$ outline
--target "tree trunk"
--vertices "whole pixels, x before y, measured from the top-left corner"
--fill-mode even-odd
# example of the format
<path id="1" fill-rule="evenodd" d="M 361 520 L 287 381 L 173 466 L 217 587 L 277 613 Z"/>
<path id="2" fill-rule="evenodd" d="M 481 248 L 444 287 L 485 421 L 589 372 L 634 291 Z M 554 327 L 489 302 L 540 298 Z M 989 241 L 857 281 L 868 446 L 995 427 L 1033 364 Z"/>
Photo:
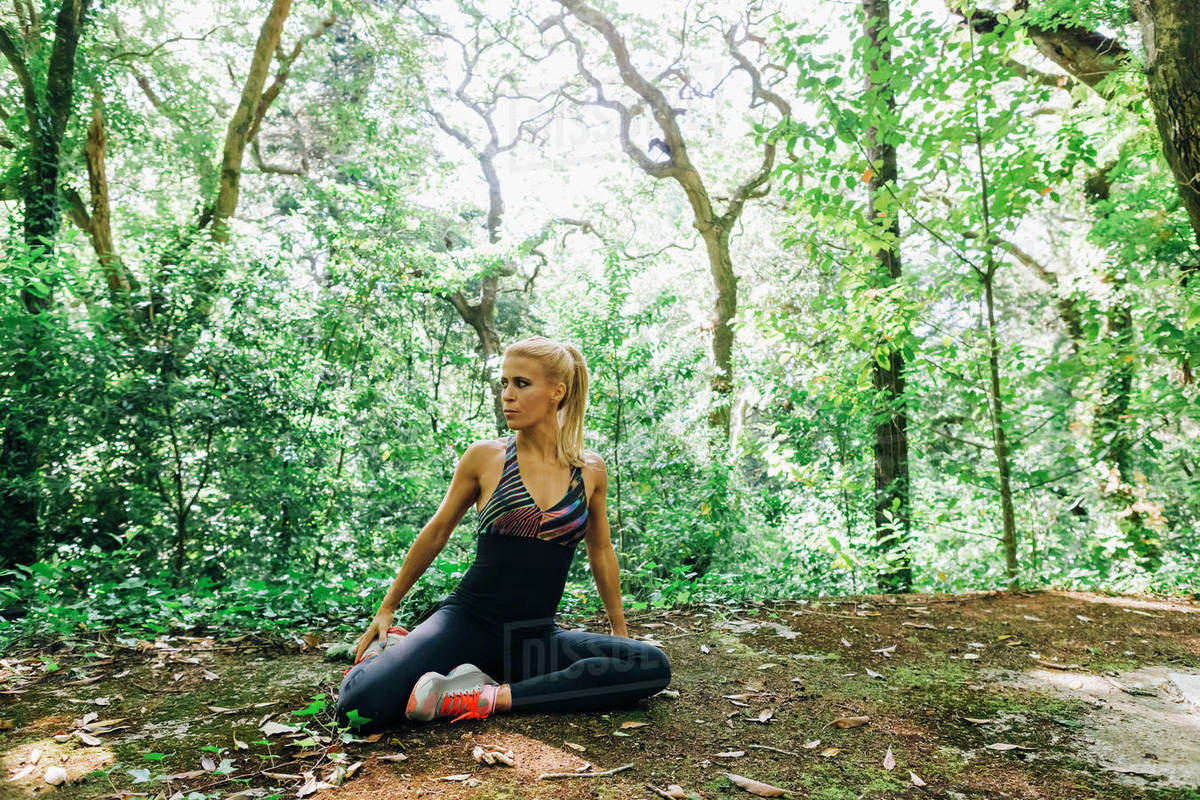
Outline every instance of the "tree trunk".
<path id="1" fill-rule="evenodd" d="M 711 275 L 716 294 L 710 318 L 712 333 L 712 352 L 716 371 L 710 382 L 713 408 L 708 417 L 709 427 L 720 434 L 724 442 L 730 438 L 733 389 L 732 355 L 734 338 L 730 322 L 736 314 L 737 302 L 737 278 L 733 269 L 729 245 L 729 228 L 718 222 L 701 231 L 706 245 Z"/>
<path id="2" fill-rule="evenodd" d="M 1149 527 L 1138 507 L 1139 491 L 1133 459 L 1131 430 L 1134 422 L 1128 414 L 1137 362 L 1133 350 L 1133 320 L 1129 301 L 1122 290 L 1116 289 L 1107 316 L 1108 339 L 1112 344 L 1112 352 L 1109 357 L 1100 401 L 1096 410 L 1095 445 L 1107 467 L 1107 477 L 1101 484 L 1102 497 L 1115 516 L 1129 546 L 1143 568 L 1154 572 L 1161 564 L 1162 544 L 1153 528 Z M 1110 273 L 1107 277 L 1113 287 L 1124 287 L 1126 280 Z"/>
<path id="3" fill-rule="evenodd" d="M 1006 565 L 1006 573 L 1011 590 L 1018 589 L 1018 573 L 1017 539 L 1011 485 L 1008 446 L 1006 440 L 999 373 L 999 349 L 995 323 L 993 287 L 994 272 L 989 255 L 987 272 L 983 276 L 988 327 L 988 355 L 994 451 L 999 473 L 1003 531 Z"/>
<path id="4" fill-rule="evenodd" d="M 581 0 L 557 0 L 567 12 L 602 36 L 615 61 L 621 82 L 639 97 L 636 108 L 605 96 L 602 82 L 586 68 L 583 44 L 560 19 L 555 22 L 576 52 L 576 64 L 583 78 L 597 94 L 591 104 L 608 108 L 620 115 L 619 135 L 623 151 L 646 173 L 656 179 L 673 179 L 682 187 L 693 210 L 693 224 L 704 240 L 716 294 L 711 318 L 713 358 L 716 372 L 711 382 L 714 407 L 708 418 L 709 428 L 729 443 L 733 384 L 732 357 L 733 333 L 729 324 L 736 312 L 737 278 L 733 269 L 728 240 L 749 199 L 764 196 L 769 190 L 768 183 L 776 158 L 776 137 L 766 135 L 762 147 L 762 161 L 752 175 L 731 191 L 724 212 L 717 214 L 701 175 L 688 156 L 687 145 L 676 118 L 681 114 L 655 82 L 644 77 L 634 65 L 626 43 L 609 16 Z M 764 84 L 760 70 L 739 51 L 739 44 L 753 38 L 748 29 L 740 40 L 737 36 L 740 25 L 735 23 L 724 30 L 724 39 L 735 70 L 744 71 L 751 81 L 751 106 L 771 105 L 784 121 L 791 118 L 790 104 Z M 655 160 L 631 141 L 631 121 L 647 107 L 663 137 L 654 139 L 668 158 L 664 161 Z"/>
<path id="5" fill-rule="evenodd" d="M 886 554 L 888 565 L 877 577 L 879 590 L 889 592 L 903 592 L 911 589 L 912 573 L 907 544 L 911 529 L 911 509 L 908 454 L 907 419 L 904 396 L 904 358 L 898 342 L 881 342 L 877 346 L 889 348 L 886 367 L 876 361 L 873 365 L 873 384 L 884 408 L 874 432 L 874 504 L 875 536 L 880 551 Z M 886 109 L 885 122 L 895 123 L 896 99 L 888 77 L 879 83 L 870 77 L 891 64 L 891 46 L 887 38 L 890 18 L 889 0 L 863 0 L 865 34 L 870 40 L 864 68 L 866 96 L 881 100 Z M 880 136 L 879 126 L 866 130 L 866 148 L 871 167 L 866 217 L 873 222 L 881 218 L 877 201 L 881 193 L 896 185 L 898 177 L 897 155 L 893 136 Z M 898 216 L 889 212 L 885 228 L 892 238 L 892 245 L 875 253 L 876 268 L 873 276 L 875 285 L 888 286 L 901 276 L 900 229 Z"/>
<path id="6" fill-rule="evenodd" d="M 1133 0 L 1132 7 L 1141 27 L 1149 94 L 1154 110 L 1165 157 L 1173 172 L 1180 197 L 1188 215 L 1196 240 L 1200 245 L 1200 17 L 1194 0 Z"/>
<path id="7" fill-rule="evenodd" d="M 495 326 L 495 303 L 501 276 L 514 274 L 515 270 L 504 268 L 497 274 L 483 276 L 479 302 L 471 304 L 460 290 L 442 297 L 453 305 L 460 315 L 476 332 L 479 341 L 477 351 L 480 357 L 480 375 L 492 398 L 492 407 L 497 433 L 504 436 L 509 429 L 503 411 L 501 386 L 489 374 L 491 360 L 500 350 L 500 338 Z M 461 143 L 478 161 L 488 188 L 488 212 L 486 222 L 489 243 L 494 245 L 500 241 L 500 229 L 504 208 L 500 179 L 495 167 L 494 157 L 515 147 L 516 139 L 508 146 L 500 145 L 491 109 L 469 100 L 461 87 L 456 95 L 464 104 L 482 118 L 489 130 L 490 138 L 481 150 L 466 134 L 448 123 L 440 113 L 431 111 L 438 124 L 443 130 Z"/>
<path id="8" fill-rule="evenodd" d="M 54 40 L 48 57 L 35 51 L 39 41 L 29 41 L 20 47 L 10 36 L 8 25 L 0 26 L 0 51 L 9 63 L 21 87 L 28 132 L 28 165 L 22 179 L 24 241 L 30 252 L 42 251 L 34 261 L 33 275 L 41 284 L 34 290 L 22 288 L 20 297 L 26 310 L 34 316 L 50 308 L 53 300 L 53 279 L 37 265 L 52 263 L 61 219 L 58 185 L 61 147 L 72 108 L 76 54 L 89 0 L 64 0 L 55 18 Z M 39 520 L 40 448 L 46 417 L 44 411 L 28 404 L 12 403 L 5 416 L 0 458 L 0 556 L 9 564 L 32 562 L 36 558 L 40 537 Z M 44 340 L 41 324 L 23 325 L 21 354 L 12 366 L 13 380 L 31 404 L 41 399 L 42 368 L 38 361 Z M 32 69 L 46 64 L 44 79 Z"/>
<path id="9" fill-rule="evenodd" d="M 261 28 L 239 104 L 228 126 L 223 150 L 218 195 L 213 208 L 212 223 L 212 239 L 220 243 L 228 243 L 229 235 L 226 221 L 233 216 L 237 206 L 242 165 L 246 146 L 257 129 L 259 107 L 269 100 L 263 96 L 263 89 L 273 56 L 280 45 L 283 24 L 289 13 L 292 0 L 274 0 L 270 11 Z"/>

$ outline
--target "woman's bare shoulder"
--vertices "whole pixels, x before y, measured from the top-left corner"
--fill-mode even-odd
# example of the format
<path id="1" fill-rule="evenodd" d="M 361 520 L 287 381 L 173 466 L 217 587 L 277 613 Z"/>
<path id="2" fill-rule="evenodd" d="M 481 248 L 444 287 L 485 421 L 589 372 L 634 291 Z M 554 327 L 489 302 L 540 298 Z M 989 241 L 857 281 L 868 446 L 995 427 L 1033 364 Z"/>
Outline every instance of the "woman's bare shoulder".
<path id="1" fill-rule="evenodd" d="M 485 439 L 476 441 L 469 445 L 462 455 L 461 460 L 471 465 L 486 466 L 498 459 L 503 460 L 506 448 L 506 438 L 496 438 L 494 439 Z"/>
<path id="2" fill-rule="evenodd" d="M 507 437 L 499 437 L 501 438 L 482 439 L 474 442 L 466 449 L 483 451 L 490 450 L 497 450 L 504 451 L 507 443 Z"/>
<path id="3" fill-rule="evenodd" d="M 600 454 L 595 451 L 584 449 L 581 453 L 584 463 L 583 469 L 597 474 L 604 474 L 606 471 L 606 465 Z"/>

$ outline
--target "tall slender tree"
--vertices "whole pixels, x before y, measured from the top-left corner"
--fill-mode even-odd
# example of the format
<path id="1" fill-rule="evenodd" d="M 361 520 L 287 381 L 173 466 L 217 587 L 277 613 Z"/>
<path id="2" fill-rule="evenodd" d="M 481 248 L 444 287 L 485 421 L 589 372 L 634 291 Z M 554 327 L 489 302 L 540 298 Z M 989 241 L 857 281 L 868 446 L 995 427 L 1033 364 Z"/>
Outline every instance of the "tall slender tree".
<path id="1" fill-rule="evenodd" d="M 874 517 L 876 538 L 888 564 L 877 577 L 880 590 L 900 592 L 911 589 L 912 573 L 907 544 L 911 529 L 911 509 L 908 448 L 908 418 L 904 394 L 904 356 L 899 342 L 883 340 L 876 342 L 876 359 L 872 367 L 874 388 L 879 393 L 882 407 L 874 429 Z M 896 143 L 899 137 L 892 65 L 892 37 L 889 0 L 863 0 L 864 28 L 867 46 L 864 52 L 865 107 L 875 109 L 865 135 L 866 154 L 869 164 L 867 218 L 886 234 L 879 238 L 887 244 L 875 250 L 873 283 L 886 288 L 902 276 L 899 208 L 887 199 L 898 179 Z"/>
<path id="2" fill-rule="evenodd" d="M 22 94 L 25 126 L 22 148 L 26 165 L 15 193 L 6 186 L 2 196 L 19 195 L 23 205 L 24 243 L 33 257 L 26 266 L 27 281 L 20 291 L 22 304 L 31 315 L 38 316 L 52 306 L 57 271 L 53 269 L 61 219 L 59 182 L 61 150 L 73 109 L 77 52 L 85 27 L 90 0 L 63 0 L 54 19 L 53 40 L 47 42 L 38 10 L 33 4 L 14 3 L 19 31 L 15 31 L 7 21 L 0 22 L 0 50 L 15 74 Z M 45 419 L 37 407 L 42 368 L 38 360 L 46 337 L 41 322 L 23 325 L 12 381 L 24 398 L 6 404 L 0 448 L 0 558 L 12 563 L 28 563 L 36 557 L 39 540 L 39 446 Z"/>
<path id="3" fill-rule="evenodd" d="M 684 111 L 673 106 L 660 83 L 670 76 L 689 82 L 687 71 L 676 62 L 650 80 L 634 65 L 628 46 L 610 16 L 580 0 L 558 0 L 567 14 L 543 24 L 548 28 L 556 23 L 575 52 L 579 74 L 595 97 L 589 100 L 571 94 L 567 97 L 577 104 L 601 106 L 615 111 L 619 117 L 619 133 L 622 149 L 639 168 L 655 179 L 674 179 L 683 190 L 693 211 L 693 224 L 704 242 L 716 296 L 711 315 L 712 349 L 716 370 L 711 383 L 715 407 L 709 417 L 709 426 L 727 442 L 729 438 L 734 387 L 733 366 L 734 333 L 730 323 L 737 311 L 737 281 L 729 241 L 748 200 L 764 197 L 770 192 L 769 180 L 776 161 L 777 133 L 762 136 L 761 160 L 755 171 L 730 191 L 723 209 L 719 211 L 700 171 L 688 154 L 688 145 L 677 120 Z M 729 72 L 742 71 L 750 78 L 750 107 L 771 106 L 783 121 L 791 120 L 791 105 L 765 81 L 759 68 L 739 50 L 742 42 L 761 40 L 751 32 L 749 19 L 743 25 L 733 24 L 723 29 L 723 39 L 733 64 Z M 633 105 L 608 97 L 604 82 L 587 66 L 585 45 L 565 21 L 568 14 L 600 35 L 615 62 L 622 84 L 638 98 Z M 630 132 L 633 119 L 648 109 L 661 135 L 652 139 L 646 150 L 633 143 Z M 653 157 L 655 147 L 665 158 Z"/>
<path id="4" fill-rule="evenodd" d="M 477 136 L 466 126 L 451 122 L 426 93 L 427 110 L 441 130 L 463 146 L 478 163 L 488 191 L 488 208 L 486 218 L 487 241 L 492 245 L 500 243 L 504 206 L 502 184 L 496 166 L 497 157 L 513 151 L 524 136 L 533 137 L 552 120 L 557 100 L 518 122 L 515 131 L 502 133 L 497 123 L 499 107 L 517 101 L 543 102 L 546 98 L 533 98 L 513 93 L 519 81 L 514 66 L 495 76 L 480 75 L 481 60 L 489 57 L 489 51 L 502 52 L 512 34 L 499 30 L 496 22 L 485 23 L 485 17 L 475 8 L 460 6 L 460 10 L 472 18 L 471 34 L 465 41 L 428 16 L 420 14 L 427 33 L 451 43 L 461 54 L 462 77 L 450 93 L 459 105 L 469 111 L 483 129 L 483 136 Z M 516 275 L 516 267 L 509 263 L 487 271 L 482 277 L 478 300 L 474 302 L 460 289 L 440 294 L 478 335 L 481 376 L 490 392 L 497 432 L 503 433 L 508 430 L 501 400 L 501 387 L 489 374 L 491 360 L 499 354 L 501 341 L 496 322 L 496 304 L 501 278 Z M 508 48 L 508 57 L 521 53 L 520 48 Z"/>

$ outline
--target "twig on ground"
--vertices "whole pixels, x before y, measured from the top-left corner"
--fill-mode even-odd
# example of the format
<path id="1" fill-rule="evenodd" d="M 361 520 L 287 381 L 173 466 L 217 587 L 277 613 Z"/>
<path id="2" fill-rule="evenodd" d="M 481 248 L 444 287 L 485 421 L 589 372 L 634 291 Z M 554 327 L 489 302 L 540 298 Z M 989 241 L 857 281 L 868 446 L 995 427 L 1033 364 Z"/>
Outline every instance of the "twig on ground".
<path id="1" fill-rule="evenodd" d="M 798 753 L 770 746 L 755 744 L 749 744 L 748 747 L 752 749 L 758 749 L 772 751 L 796 757 L 801 757 Z"/>
<path id="2" fill-rule="evenodd" d="M 1061 664 L 1041 659 L 1034 659 L 1034 662 L 1042 666 L 1058 670 L 1068 671 L 1073 670 L 1083 670 L 1086 668 L 1076 664 Z"/>
<path id="3" fill-rule="evenodd" d="M 599 777 L 611 775 L 621 771 L 629 769 L 633 767 L 634 763 L 630 763 L 610 770 L 600 772 L 582 773 L 567 772 L 561 773 L 543 773 L 538 776 L 538 780 L 547 779 L 558 779 L 588 777 Z"/>
<path id="4" fill-rule="evenodd" d="M 146 692 L 153 693 L 178 693 L 187 691 L 187 688 L 173 688 L 169 687 L 165 688 L 154 688 L 143 686 L 135 681 L 130 681 L 130 684 Z"/>

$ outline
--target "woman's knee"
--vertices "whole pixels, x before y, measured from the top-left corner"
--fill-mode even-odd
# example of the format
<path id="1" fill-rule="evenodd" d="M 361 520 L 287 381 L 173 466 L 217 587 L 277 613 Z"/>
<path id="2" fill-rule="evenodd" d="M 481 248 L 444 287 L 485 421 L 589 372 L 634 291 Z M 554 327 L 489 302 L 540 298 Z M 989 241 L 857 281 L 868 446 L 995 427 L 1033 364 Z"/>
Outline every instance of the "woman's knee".
<path id="1" fill-rule="evenodd" d="M 339 722 L 364 731 L 371 722 L 375 725 L 386 724 L 396 717 L 395 699 L 396 687 L 402 685 L 407 678 L 406 670 L 387 667 L 382 661 L 375 662 L 383 656 L 375 656 L 357 665 L 347 676 L 339 690 L 335 711 Z"/>
<path id="2" fill-rule="evenodd" d="M 669 659 L 666 654 L 661 648 L 651 645 L 645 652 L 645 670 L 655 679 L 659 680 L 663 687 L 668 686 L 671 676 L 671 668 Z"/>
<path id="3" fill-rule="evenodd" d="M 339 722 L 348 721 L 348 715 L 353 711 L 359 711 L 362 707 L 367 694 L 365 689 L 368 682 L 362 670 L 356 665 L 355 669 L 347 675 L 339 690 L 335 711 Z"/>

